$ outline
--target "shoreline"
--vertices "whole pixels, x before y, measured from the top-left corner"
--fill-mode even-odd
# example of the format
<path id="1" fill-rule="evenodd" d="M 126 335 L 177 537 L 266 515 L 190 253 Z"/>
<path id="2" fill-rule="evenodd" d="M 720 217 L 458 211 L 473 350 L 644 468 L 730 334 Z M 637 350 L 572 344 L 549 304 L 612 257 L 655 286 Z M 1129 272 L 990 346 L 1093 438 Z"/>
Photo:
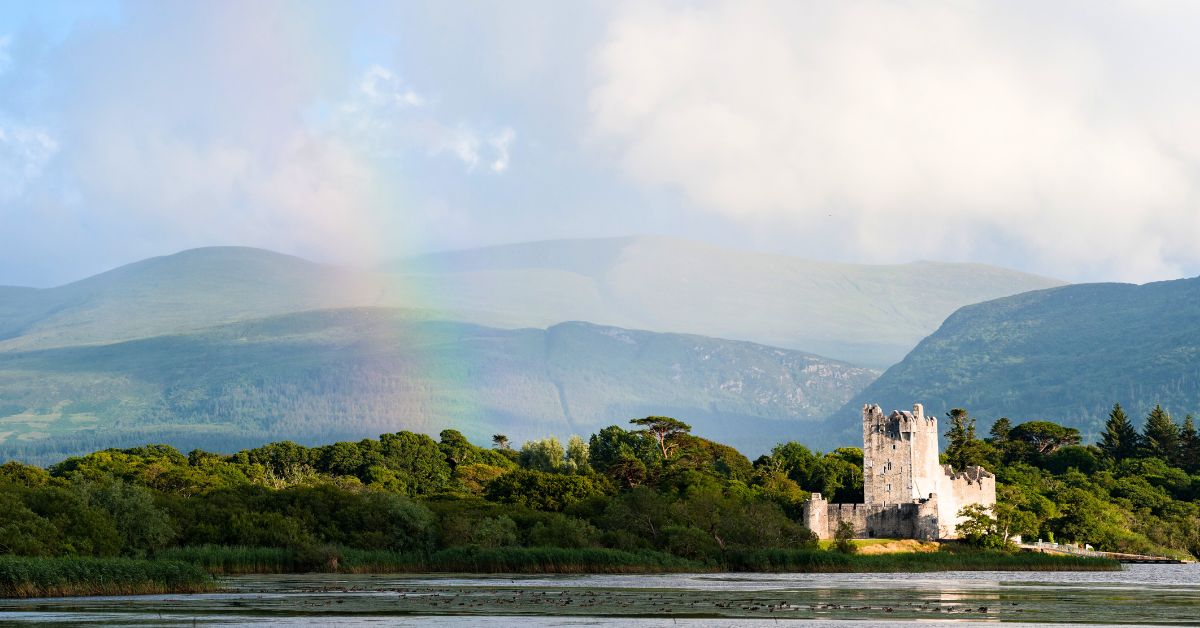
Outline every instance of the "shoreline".
<path id="1" fill-rule="evenodd" d="M 0 598 L 23 598 L 206 593 L 223 591 L 218 576 L 324 574 L 335 575 L 449 575 L 478 576 L 517 575 L 650 575 L 732 573 L 748 574 L 929 573 L 957 571 L 1038 572 L 1069 572 L 1121 571 L 1120 563 L 1103 559 L 1024 553 L 958 553 L 954 552 L 865 555 L 847 555 L 823 550 L 759 552 L 730 552 L 722 564 L 704 564 L 691 561 L 654 565 L 636 562 L 599 564 L 541 562 L 560 554 L 551 548 L 520 548 L 525 551 L 478 550 L 457 553 L 457 559 L 399 565 L 340 565 L 335 569 L 268 569 L 266 565 L 208 565 L 180 560 L 116 558 L 48 558 L 0 557 Z M 514 556 L 524 557 L 525 561 L 513 561 Z"/>

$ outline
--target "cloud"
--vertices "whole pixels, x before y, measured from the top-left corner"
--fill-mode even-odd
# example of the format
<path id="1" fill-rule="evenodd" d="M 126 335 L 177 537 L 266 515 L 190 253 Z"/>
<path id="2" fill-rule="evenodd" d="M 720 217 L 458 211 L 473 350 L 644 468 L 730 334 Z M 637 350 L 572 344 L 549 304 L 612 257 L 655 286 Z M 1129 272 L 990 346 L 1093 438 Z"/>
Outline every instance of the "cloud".
<path id="1" fill-rule="evenodd" d="M 508 169 L 510 158 L 509 148 L 516 138 L 516 134 L 514 130 L 506 127 L 491 136 L 488 141 L 489 145 L 494 149 L 496 155 L 491 164 L 492 170 L 496 172 L 503 172 Z"/>
<path id="2" fill-rule="evenodd" d="M 419 107 L 425 104 L 425 97 L 406 87 L 392 71 L 379 65 L 372 65 L 365 73 L 359 85 L 359 91 L 367 103 L 373 106 L 414 107 Z"/>
<path id="3" fill-rule="evenodd" d="M 512 128 L 504 127 L 485 136 L 479 125 L 463 122 L 447 123 L 437 106 L 437 100 L 421 93 L 405 83 L 392 69 L 379 65 L 372 65 L 363 74 L 355 93 L 339 106 L 337 125 L 341 132 L 378 154 L 399 157 L 417 151 L 427 155 L 452 154 L 471 172 L 485 156 L 492 171 L 500 173 L 507 169 L 509 162 L 509 149 L 516 136 Z"/>
<path id="4" fill-rule="evenodd" d="M 58 142 L 44 130 L 12 123 L 7 123 L 0 117 L 0 202 L 10 201 L 20 196 L 25 190 L 28 184 L 40 175 L 49 161 L 59 150 Z"/>
<path id="5" fill-rule="evenodd" d="M 1024 11 L 1025 5 L 1000 3 L 814 2 L 718 2 L 676 9 L 638 2 L 623 6 L 594 56 L 591 134 L 618 159 L 626 176 L 644 185 L 676 187 L 700 207 L 746 224 L 784 225 L 800 243 L 832 242 L 859 257 L 899 261 L 922 257 L 1012 260 L 1070 278 L 1100 275 L 1132 279 L 1169 278 L 1200 263 L 1200 212 L 1196 208 L 1200 159 L 1200 94 L 1192 80 L 1197 50 L 1180 22 L 1196 23 L 1200 10 L 1173 4 L 1165 15 L 1137 4 L 1115 4 L 1087 20 L 1072 12 Z M 1148 45 L 1161 54 L 1139 55 Z"/>

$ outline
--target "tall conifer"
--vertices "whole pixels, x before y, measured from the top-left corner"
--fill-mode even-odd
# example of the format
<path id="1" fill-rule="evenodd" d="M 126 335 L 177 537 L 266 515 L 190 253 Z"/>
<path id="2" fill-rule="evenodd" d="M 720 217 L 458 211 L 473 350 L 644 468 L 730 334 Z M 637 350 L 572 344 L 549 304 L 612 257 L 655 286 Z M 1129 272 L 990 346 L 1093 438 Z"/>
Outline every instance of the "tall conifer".
<path id="1" fill-rule="evenodd" d="M 1138 453 L 1140 445 L 1140 436 L 1128 418 L 1120 404 L 1116 403 L 1109 415 L 1099 447 L 1104 453 L 1114 460 L 1118 461 L 1132 457 Z"/>
<path id="2" fill-rule="evenodd" d="M 1193 417 L 1189 414 L 1185 419 L 1180 435 L 1180 455 L 1179 466 L 1190 473 L 1200 472 L 1200 436 L 1197 432 Z"/>
<path id="3" fill-rule="evenodd" d="M 1160 458 L 1173 464 L 1178 462 L 1179 456 L 1179 426 L 1174 423 L 1170 416 L 1160 405 L 1156 405 L 1149 414 L 1143 430 L 1142 448 L 1148 456 Z"/>

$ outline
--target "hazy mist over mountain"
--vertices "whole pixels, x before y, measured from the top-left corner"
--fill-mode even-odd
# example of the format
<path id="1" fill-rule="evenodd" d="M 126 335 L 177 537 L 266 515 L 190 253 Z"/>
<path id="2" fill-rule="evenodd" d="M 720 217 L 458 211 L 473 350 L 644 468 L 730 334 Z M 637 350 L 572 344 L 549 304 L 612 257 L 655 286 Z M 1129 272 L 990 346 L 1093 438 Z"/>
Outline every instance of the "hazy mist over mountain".
<path id="1" fill-rule="evenodd" d="M 59 287 L 41 290 L 7 288 L 0 296 L 0 441 L 10 450 L 61 451 L 80 433 L 119 440 L 150 436 L 175 442 L 247 442 L 257 437 L 319 438 L 453 425 L 481 439 L 497 428 L 524 437 L 592 430 L 644 414 L 676 413 L 737 445 L 757 450 L 834 411 L 879 375 L 872 367 L 899 358 L 957 304 L 1057 284 L 1051 280 L 983 265 L 919 263 L 896 266 L 857 266 L 747 253 L 659 237 L 543 242 L 419 257 L 370 272 L 341 269 L 259 249 L 228 247 L 198 249 L 141 261 Z"/>

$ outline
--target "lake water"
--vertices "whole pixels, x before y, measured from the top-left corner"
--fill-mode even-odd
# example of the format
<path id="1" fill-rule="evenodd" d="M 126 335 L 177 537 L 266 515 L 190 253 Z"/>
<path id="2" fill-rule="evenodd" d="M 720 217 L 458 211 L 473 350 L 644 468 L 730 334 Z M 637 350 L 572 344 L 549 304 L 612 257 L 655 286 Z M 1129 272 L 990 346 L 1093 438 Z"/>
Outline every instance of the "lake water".
<path id="1" fill-rule="evenodd" d="M 0 623 L 36 623 L 43 625 L 229 626 L 234 625 L 275 626 L 618 626 L 625 628 L 668 626 L 775 626 L 785 621 L 794 625 L 866 625 L 883 626 L 932 622 L 1042 624 L 1046 623 L 1200 625 L 1200 564 L 1182 565 L 1129 565 L 1119 572 L 952 572 L 907 574 L 705 574 L 560 576 L 336 575 L 239 576 L 222 579 L 226 592 L 208 594 L 0 600 Z"/>

